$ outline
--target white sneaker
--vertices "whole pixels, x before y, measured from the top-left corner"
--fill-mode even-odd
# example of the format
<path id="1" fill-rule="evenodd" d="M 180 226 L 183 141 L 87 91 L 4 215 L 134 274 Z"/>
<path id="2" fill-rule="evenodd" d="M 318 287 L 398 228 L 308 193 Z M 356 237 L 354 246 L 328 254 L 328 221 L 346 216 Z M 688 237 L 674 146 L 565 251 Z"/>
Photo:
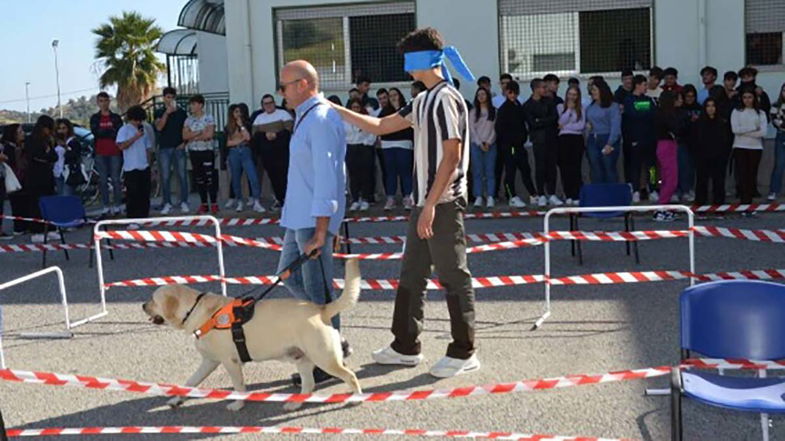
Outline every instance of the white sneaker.
<path id="1" fill-rule="evenodd" d="M 34 243 L 43 243 L 44 241 L 44 235 L 42 234 L 33 234 L 31 237 L 31 242 Z"/>
<path id="2" fill-rule="evenodd" d="M 120 215 L 122 212 L 122 206 L 120 205 L 116 205 L 111 207 L 111 215 Z"/>
<path id="3" fill-rule="evenodd" d="M 244 204 L 242 200 L 238 200 L 236 203 L 236 212 L 242 212 L 244 209 Z"/>
<path id="4" fill-rule="evenodd" d="M 261 204 L 259 200 L 255 200 L 253 204 L 253 210 L 258 213 L 265 213 L 266 211 L 265 209 Z"/>
<path id="5" fill-rule="evenodd" d="M 182 213 L 189 213 L 190 209 L 190 208 L 187 202 L 182 202 L 180 205 L 180 209 Z"/>
<path id="6" fill-rule="evenodd" d="M 486 207 L 487 208 L 494 208 L 495 204 L 495 202 L 494 198 L 489 196 L 488 198 L 487 196 Z"/>
<path id="7" fill-rule="evenodd" d="M 228 199 L 224 207 L 226 209 L 230 209 L 235 205 L 237 201 L 234 199 Z"/>
<path id="8" fill-rule="evenodd" d="M 777 197 L 776 193 L 772 193 L 774 192 L 768 194 L 767 199 L 769 201 L 774 201 L 778 198 Z"/>
<path id="9" fill-rule="evenodd" d="M 160 212 L 160 214 L 165 215 L 171 214 L 170 213 L 173 207 L 172 206 L 170 203 L 166 203 L 163 207 Z"/>
<path id="10" fill-rule="evenodd" d="M 360 202 L 358 201 L 356 201 L 352 203 L 349 208 L 350 211 L 355 211 L 359 210 L 360 206 Z"/>
<path id="11" fill-rule="evenodd" d="M 423 360 L 422 354 L 412 355 L 404 355 L 397 352 L 389 346 L 372 352 L 372 358 L 377 364 L 388 365 L 393 365 L 416 366 Z"/>
<path id="12" fill-rule="evenodd" d="M 580 204 L 580 200 L 578 199 L 574 199 L 572 205 L 575 206 L 579 206 Z"/>
<path id="13" fill-rule="evenodd" d="M 276 199 L 273 203 L 270 209 L 273 212 L 277 212 L 281 210 L 281 203 Z"/>
<path id="14" fill-rule="evenodd" d="M 410 195 L 403 198 L 403 203 L 404 209 L 408 211 L 413 209 L 414 203 L 413 199 Z"/>
<path id="15" fill-rule="evenodd" d="M 60 240 L 61 238 L 59 233 L 54 231 L 49 231 L 47 234 L 47 238 L 49 241 L 54 240 Z"/>
<path id="16" fill-rule="evenodd" d="M 538 206 L 541 207 L 546 207 L 547 205 L 547 198 L 543 195 L 544 196 L 539 196 L 537 203 Z"/>
<path id="17" fill-rule="evenodd" d="M 695 196 L 694 192 L 691 191 L 687 193 L 684 198 L 687 202 L 694 202 L 695 200 Z"/>
<path id="18" fill-rule="evenodd" d="M 526 204 L 517 195 L 509 200 L 508 205 L 515 208 L 522 208 L 526 206 Z"/>
<path id="19" fill-rule="evenodd" d="M 651 191 L 649 195 L 649 201 L 656 202 L 658 201 L 659 197 L 659 195 L 657 191 Z"/>
<path id="20" fill-rule="evenodd" d="M 670 203 L 678 203 L 680 202 L 678 197 L 675 193 L 674 195 L 672 195 L 670 199 Z"/>
<path id="21" fill-rule="evenodd" d="M 395 206 L 395 198 L 393 197 L 387 197 L 386 202 L 383 209 L 386 211 L 388 211 L 392 210 Z"/>
<path id="22" fill-rule="evenodd" d="M 110 214 L 110 207 L 103 207 L 99 212 L 99 216 L 105 216 Z"/>
<path id="23" fill-rule="evenodd" d="M 548 198 L 550 205 L 556 206 L 560 206 L 564 204 L 556 195 L 551 195 L 549 199 Z"/>
<path id="24" fill-rule="evenodd" d="M 571 198 L 567 198 L 565 201 L 565 205 L 569 205 L 567 206 L 573 205 L 573 200 Z"/>
<path id="25" fill-rule="evenodd" d="M 480 363 L 475 353 L 471 357 L 465 360 L 448 357 L 446 356 L 441 359 L 431 368 L 429 372 L 432 376 L 440 378 L 447 378 L 466 373 L 478 370 L 480 367 Z"/>
<path id="26" fill-rule="evenodd" d="M 475 199 L 473 206 L 476 208 L 482 207 L 483 203 L 483 200 L 481 196 L 477 196 Z"/>
<path id="27" fill-rule="evenodd" d="M 360 203 L 359 210 L 362 211 L 368 211 L 370 207 L 369 203 L 363 200 Z"/>
<path id="28" fill-rule="evenodd" d="M 634 191 L 632 197 L 632 202 L 635 203 L 639 203 L 640 201 L 640 192 L 638 191 Z"/>
<path id="29" fill-rule="evenodd" d="M 530 196 L 530 204 L 532 205 L 536 205 L 538 202 L 539 198 L 536 196 Z"/>

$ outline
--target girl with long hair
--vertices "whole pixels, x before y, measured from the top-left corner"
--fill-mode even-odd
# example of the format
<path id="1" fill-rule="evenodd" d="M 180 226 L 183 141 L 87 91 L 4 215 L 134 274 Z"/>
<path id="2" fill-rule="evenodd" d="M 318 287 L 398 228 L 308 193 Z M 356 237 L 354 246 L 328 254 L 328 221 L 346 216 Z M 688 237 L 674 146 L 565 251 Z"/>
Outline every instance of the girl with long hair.
<path id="1" fill-rule="evenodd" d="M 495 167 L 497 155 L 495 126 L 496 109 L 491 102 L 491 95 L 488 89 L 481 87 L 475 93 L 473 109 L 469 111 L 469 123 L 471 144 L 470 156 L 471 171 L 473 175 L 473 193 L 475 197 L 474 207 L 483 207 L 483 192 L 486 196 L 486 208 L 493 208 L 495 204 L 494 196 L 496 187 L 495 176 Z"/>
<path id="2" fill-rule="evenodd" d="M 581 170 L 583 153 L 585 148 L 583 134 L 586 123 L 586 116 L 581 104 L 581 93 L 579 87 L 570 86 L 565 95 L 565 103 L 556 105 L 559 116 L 558 126 L 559 130 L 557 157 L 557 164 L 559 168 L 567 205 L 578 205 L 579 192 L 582 183 Z"/>
<path id="3" fill-rule="evenodd" d="M 587 154 L 591 167 L 591 178 L 593 183 L 618 183 L 617 163 L 620 153 L 621 123 L 621 113 L 619 105 L 613 101 L 613 97 L 609 85 L 603 80 L 597 79 L 591 84 L 590 91 L 592 101 L 586 109 L 586 126 L 588 130 L 587 147 Z"/>
<path id="4" fill-rule="evenodd" d="M 246 173 L 250 185 L 251 197 L 250 201 L 254 211 L 261 213 L 266 212 L 260 203 L 261 185 L 253 159 L 253 154 L 250 146 L 251 136 L 250 131 L 251 127 L 249 118 L 247 105 L 233 104 L 229 106 L 225 131 L 227 139 L 226 145 L 228 150 L 227 159 L 230 169 L 232 190 L 236 200 L 236 212 L 242 212 L 244 208 L 242 193 L 242 173 Z"/>
<path id="5" fill-rule="evenodd" d="M 375 148 L 376 136 L 371 133 L 361 130 L 357 127 L 345 122 L 346 141 L 347 145 L 346 156 L 346 162 L 349 181 L 349 185 L 352 202 L 349 211 L 367 211 L 374 192 L 373 171 L 375 164 Z M 349 99 L 347 107 L 353 111 L 367 116 L 367 111 L 359 98 Z"/>
<path id="6" fill-rule="evenodd" d="M 730 155 L 730 148 L 729 123 L 721 114 L 718 102 L 714 98 L 710 97 L 704 101 L 703 111 L 697 121 L 693 124 L 692 137 L 694 144 L 694 149 L 696 169 L 695 205 L 705 205 L 708 201 L 708 188 L 711 183 L 713 197 L 712 203 L 716 205 L 725 204 L 725 178 L 728 159 Z"/>
<path id="7" fill-rule="evenodd" d="M 758 96 L 753 88 L 743 88 L 741 94 L 740 105 L 731 113 L 731 127 L 734 134 L 733 148 L 734 162 L 734 167 L 739 187 L 739 196 L 741 204 L 751 204 L 756 190 L 758 169 L 763 149 L 763 138 L 766 134 L 768 122 L 766 114 L 759 107 Z M 745 216 L 752 216 L 754 211 L 741 213 Z"/>
<path id="8" fill-rule="evenodd" d="M 25 133 L 21 124 L 14 123 L 5 126 L 0 139 L 0 145 L 2 145 L 2 152 L 5 157 L 5 162 L 11 169 L 20 183 L 24 183 L 24 176 L 27 166 L 27 162 L 24 156 Z M 11 206 L 12 215 L 18 217 L 30 217 L 29 208 L 29 195 L 24 187 L 21 190 L 7 195 Z M 27 221 L 18 220 L 14 220 L 13 225 L 13 235 L 20 235 L 28 231 L 29 225 Z M 0 214 L 2 214 L 2 205 L 0 205 Z M 1 233 L 0 238 L 5 238 Z"/>
<path id="9" fill-rule="evenodd" d="M 672 91 L 663 91 L 659 99 L 659 108 L 654 118 L 657 142 L 656 153 L 661 182 L 658 204 L 663 205 L 669 203 L 678 186 L 678 146 L 677 141 L 684 133 L 686 120 L 677 107 L 678 94 Z M 675 217 L 673 213 L 668 211 L 657 211 L 652 218 L 656 221 L 665 222 L 673 221 Z"/>
<path id="10" fill-rule="evenodd" d="M 414 159 L 413 150 L 413 129 L 409 128 L 381 136 L 381 146 L 384 157 L 384 163 L 386 168 L 385 179 L 385 191 L 387 198 L 384 209 L 389 211 L 395 207 L 395 199 L 399 186 L 399 181 L 403 207 L 407 210 L 411 210 L 414 204 L 412 196 L 413 163 Z M 388 90 L 388 105 L 381 109 L 379 116 L 381 118 L 396 113 L 407 104 L 404 94 L 397 88 L 393 87 Z"/>
<path id="11" fill-rule="evenodd" d="M 29 139 L 25 146 L 24 153 L 28 165 L 22 186 L 27 189 L 29 196 L 29 215 L 34 218 L 42 218 L 39 206 L 39 198 L 55 194 L 54 165 L 57 160 L 57 155 L 53 147 L 53 136 L 56 122 L 49 116 L 41 115 L 36 122 Z M 29 229 L 33 234 L 32 242 L 43 242 L 44 223 L 30 223 Z M 50 232 L 50 239 L 59 239 L 58 233 Z"/>

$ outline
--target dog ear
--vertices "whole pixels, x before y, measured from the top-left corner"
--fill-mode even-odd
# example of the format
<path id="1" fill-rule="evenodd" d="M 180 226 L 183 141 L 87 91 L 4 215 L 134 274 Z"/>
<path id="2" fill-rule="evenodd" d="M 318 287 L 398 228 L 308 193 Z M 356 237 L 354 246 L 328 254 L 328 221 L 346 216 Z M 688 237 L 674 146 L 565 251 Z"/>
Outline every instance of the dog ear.
<path id="1" fill-rule="evenodd" d="M 165 296 L 161 310 L 161 314 L 168 322 L 172 323 L 176 322 L 175 318 L 179 305 L 179 301 L 177 297 L 171 293 L 166 293 L 169 294 Z"/>

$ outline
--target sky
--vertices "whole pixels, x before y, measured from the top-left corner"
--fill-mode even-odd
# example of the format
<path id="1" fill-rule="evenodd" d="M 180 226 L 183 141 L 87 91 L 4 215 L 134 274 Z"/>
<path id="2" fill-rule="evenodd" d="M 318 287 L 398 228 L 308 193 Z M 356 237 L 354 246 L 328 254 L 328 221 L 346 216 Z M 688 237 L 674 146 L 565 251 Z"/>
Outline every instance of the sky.
<path id="1" fill-rule="evenodd" d="M 58 57 L 61 97 L 63 104 L 69 99 L 97 93 L 99 72 L 94 59 L 94 49 L 95 37 L 91 30 L 108 21 L 108 17 L 120 14 L 124 11 L 137 11 L 145 17 L 154 18 L 157 24 L 166 32 L 175 28 L 180 11 L 187 0 L 0 0 L 4 17 L 0 24 L 0 51 L 3 55 L 0 65 L 0 109 L 26 111 L 25 92 L 25 83 L 30 82 L 29 90 L 31 112 L 57 105 L 54 56 L 51 44 L 54 39 L 59 40 Z"/>

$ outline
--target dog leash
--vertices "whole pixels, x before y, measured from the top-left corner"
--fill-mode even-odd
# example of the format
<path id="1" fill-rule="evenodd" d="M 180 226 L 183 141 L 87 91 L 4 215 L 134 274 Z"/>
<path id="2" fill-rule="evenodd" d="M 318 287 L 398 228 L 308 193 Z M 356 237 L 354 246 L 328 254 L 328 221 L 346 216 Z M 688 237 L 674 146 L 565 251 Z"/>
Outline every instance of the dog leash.
<path id="1" fill-rule="evenodd" d="M 280 272 L 276 275 L 276 279 L 272 285 L 271 285 L 260 294 L 254 298 L 254 303 L 255 303 L 261 300 L 286 278 L 287 278 L 308 260 L 314 256 L 319 250 L 315 249 L 308 254 L 303 253 L 295 260 L 287 266 Z M 240 298 L 244 298 L 254 291 L 261 288 L 259 287 L 255 287 L 237 296 Z M 324 270 L 322 265 L 322 274 L 324 279 Z M 321 255 L 319 261 L 321 262 Z"/>

